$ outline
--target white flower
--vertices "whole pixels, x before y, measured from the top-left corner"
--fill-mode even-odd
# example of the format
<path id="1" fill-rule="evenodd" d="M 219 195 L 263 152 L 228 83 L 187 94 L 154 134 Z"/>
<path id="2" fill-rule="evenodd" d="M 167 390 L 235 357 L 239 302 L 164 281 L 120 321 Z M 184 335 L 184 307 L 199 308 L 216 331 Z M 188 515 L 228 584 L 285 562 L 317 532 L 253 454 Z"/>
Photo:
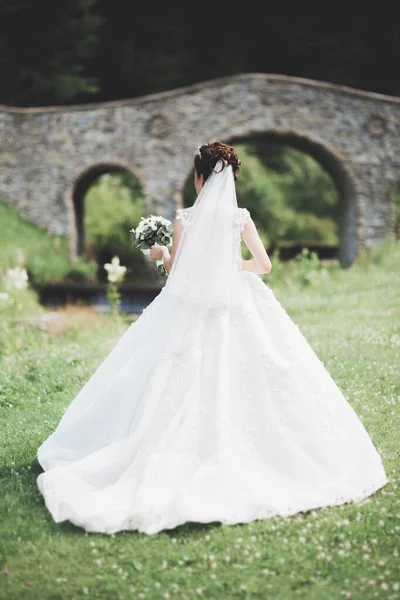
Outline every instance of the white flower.
<path id="1" fill-rule="evenodd" d="M 388 590 L 388 584 L 386 582 L 382 582 L 381 584 L 381 588 L 384 590 Z"/>
<path id="2" fill-rule="evenodd" d="M 0 292 L 0 301 L 7 302 L 9 299 L 10 298 L 8 293 L 6 292 Z"/>
<path id="3" fill-rule="evenodd" d="M 140 241 L 144 240 L 146 236 L 149 236 L 149 239 L 153 239 L 158 237 L 152 232 L 156 232 L 160 226 L 164 226 L 168 232 L 168 238 L 171 238 L 172 234 L 172 222 L 166 218 L 156 215 L 151 214 L 149 218 L 142 217 L 137 227 L 130 230 L 130 234 L 134 234 L 135 238 L 135 243 L 137 247 L 139 245 Z M 165 243 L 165 239 L 163 237 L 163 243 Z M 149 240 L 149 248 L 151 244 Z"/>
<path id="4" fill-rule="evenodd" d="M 115 283 L 117 282 L 121 282 L 123 279 L 126 271 L 126 267 L 120 265 L 120 260 L 118 256 L 114 256 L 111 263 L 106 263 L 104 266 L 108 274 L 108 281 Z"/>
<path id="5" fill-rule="evenodd" d="M 11 268 L 7 270 L 6 275 L 6 283 L 8 287 L 18 289 L 23 289 L 27 287 L 28 275 L 25 268 L 19 267 L 14 267 L 16 268 Z"/>
<path id="6" fill-rule="evenodd" d="M 25 263 L 25 255 L 22 249 L 20 248 L 19 247 L 16 251 L 16 264 L 19 266 L 23 266 Z"/>

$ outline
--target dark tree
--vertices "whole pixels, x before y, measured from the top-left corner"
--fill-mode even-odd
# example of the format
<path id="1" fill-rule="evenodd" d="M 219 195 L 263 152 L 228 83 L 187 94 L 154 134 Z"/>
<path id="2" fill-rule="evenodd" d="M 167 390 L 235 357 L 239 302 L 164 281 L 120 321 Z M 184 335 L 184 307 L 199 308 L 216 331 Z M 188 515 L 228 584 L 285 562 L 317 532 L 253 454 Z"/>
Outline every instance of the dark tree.
<path id="1" fill-rule="evenodd" d="M 99 90 L 97 78 L 87 71 L 87 63 L 97 50 L 99 30 L 102 20 L 95 12 L 95 0 L 65 0 L 58 2 L 51 0 L 4 0 L 0 7 L 0 58 L 1 102 L 6 104 L 31 105 L 69 103 L 81 94 L 97 94 Z"/>
<path id="2" fill-rule="evenodd" d="M 131 0 L 41 0 L 0 0 L 0 102 L 21 105 L 52 104 L 122 99 L 166 90 L 213 78 L 247 72 L 276 73 L 311 78 L 393 95 L 400 95 L 400 34 L 395 5 L 367 3 L 354 16 L 350 9 L 344 13 L 335 5 L 324 5 L 319 12 L 299 4 L 277 3 L 267 7 L 253 3 L 238 5 L 219 3 L 196 5 L 192 3 L 136 3 Z"/>

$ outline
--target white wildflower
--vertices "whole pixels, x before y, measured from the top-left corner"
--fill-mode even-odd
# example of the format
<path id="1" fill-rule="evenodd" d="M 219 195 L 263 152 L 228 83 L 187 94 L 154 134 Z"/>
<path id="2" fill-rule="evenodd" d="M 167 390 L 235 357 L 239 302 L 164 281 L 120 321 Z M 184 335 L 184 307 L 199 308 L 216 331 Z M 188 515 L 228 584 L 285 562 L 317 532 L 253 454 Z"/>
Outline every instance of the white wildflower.
<path id="1" fill-rule="evenodd" d="M 22 266 L 24 265 L 26 261 L 24 251 L 20 248 L 19 247 L 16 251 L 16 263 L 18 266 Z"/>
<path id="2" fill-rule="evenodd" d="M 27 271 L 23 268 L 18 266 L 17 267 L 8 269 L 6 273 L 6 283 L 7 287 L 11 288 L 20 289 L 24 289 L 27 287 L 28 277 Z"/>
<path id="3" fill-rule="evenodd" d="M 108 274 L 108 281 L 115 283 L 120 282 L 123 280 L 126 270 L 125 266 L 120 265 L 120 260 L 118 256 L 114 256 L 111 262 L 103 265 Z"/>

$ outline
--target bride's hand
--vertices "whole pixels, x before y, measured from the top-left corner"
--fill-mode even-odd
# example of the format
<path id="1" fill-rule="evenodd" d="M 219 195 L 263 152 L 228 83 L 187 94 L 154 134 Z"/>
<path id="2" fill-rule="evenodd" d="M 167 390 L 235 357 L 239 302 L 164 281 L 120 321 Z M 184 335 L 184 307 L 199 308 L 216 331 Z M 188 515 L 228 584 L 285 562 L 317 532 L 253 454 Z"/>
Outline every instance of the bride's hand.
<path id="1" fill-rule="evenodd" d="M 162 260 L 164 253 L 164 249 L 163 251 L 164 246 L 162 246 L 156 243 L 157 244 L 153 244 L 150 248 L 150 256 L 153 261 L 158 260 Z"/>

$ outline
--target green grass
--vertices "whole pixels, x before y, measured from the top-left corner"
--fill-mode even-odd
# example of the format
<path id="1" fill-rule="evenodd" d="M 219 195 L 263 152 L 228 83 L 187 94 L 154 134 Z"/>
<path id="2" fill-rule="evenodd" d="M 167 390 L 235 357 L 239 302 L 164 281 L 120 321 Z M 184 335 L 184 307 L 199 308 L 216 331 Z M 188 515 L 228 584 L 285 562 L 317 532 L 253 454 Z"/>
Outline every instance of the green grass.
<path id="1" fill-rule="evenodd" d="M 292 275 L 274 286 L 275 294 L 312 345 L 356 411 L 380 452 L 390 480 L 386 486 L 363 502 L 321 509 L 287 518 L 268 519 L 245 525 L 198 524 L 190 523 L 150 536 L 136 532 L 122 532 L 112 536 L 89 534 L 67 522 L 55 525 L 37 488 L 35 479 L 41 471 L 36 459 L 36 449 L 55 428 L 66 406 L 119 338 L 131 320 L 127 317 L 111 320 L 101 315 L 84 327 L 73 321 L 61 333 L 46 332 L 34 325 L 36 299 L 30 291 L 23 292 L 18 302 L 0 314 L 0 393 L 1 463 L 0 528 L 1 547 L 0 598 L 5 600 L 36 599 L 194 599 L 270 599 L 339 600 L 398 599 L 400 595 L 399 551 L 400 517 L 399 478 L 400 460 L 399 417 L 400 309 L 400 246 L 387 244 L 348 270 L 336 268 L 304 285 L 307 260 L 293 268 Z"/>
<path id="2" fill-rule="evenodd" d="M 31 283 L 38 287 L 48 282 L 65 278 L 74 279 L 90 278 L 95 274 L 96 268 L 95 264 L 78 259 L 75 263 L 71 262 L 68 246 L 68 241 L 64 236 L 50 235 L 45 231 L 41 230 L 18 214 L 16 210 L 9 207 L 0 201 L 0 222 L 2 226 L 0 242 L 0 273 L 6 269 L 15 265 L 18 251 L 22 251 L 25 259 L 25 264 Z"/>

